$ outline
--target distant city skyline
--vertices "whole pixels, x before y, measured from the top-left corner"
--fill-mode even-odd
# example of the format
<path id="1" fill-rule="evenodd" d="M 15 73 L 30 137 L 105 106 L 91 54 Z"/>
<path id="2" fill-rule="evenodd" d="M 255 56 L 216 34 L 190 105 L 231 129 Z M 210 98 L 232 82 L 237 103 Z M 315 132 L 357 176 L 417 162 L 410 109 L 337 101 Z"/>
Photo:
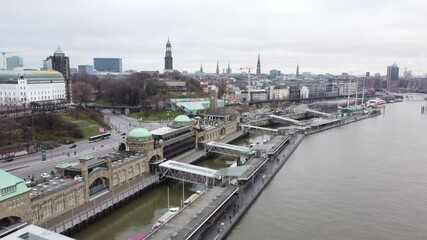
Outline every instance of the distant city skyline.
<path id="1" fill-rule="evenodd" d="M 295 73 L 296 66 L 299 62 L 300 72 L 340 74 L 344 72 L 361 75 L 366 72 L 386 74 L 388 66 L 395 62 L 403 69 L 408 68 L 416 75 L 427 73 L 427 38 L 424 13 L 427 9 L 427 2 L 420 0 L 397 1 L 337 0 L 314 0 L 220 1 L 208 1 L 201 5 L 197 0 L 185 1 L 128 1 L 124 3 L 115 1 L 88 1 L 59 2 L 51 0 L 32 1 L 16 0 L 2 1 L 0 9 L 0 27 L 3 33 L 0 39 L 0 52 L 12 52 L 6 56 L 18 55 L 25 59 L 24 67 L 41 68 L 43 62 L 59 45 L 70 59 L 70 67 L 92 64 L 93 58 L 114 56 L 123 59 L 123 70 L 157 70 L 163 73 L 164 65 L 165 43 L 169 37 L 173 50 L 173 68 L 180 71 L 194 72 L 199 70 L 201 63 L 206 73 L 216 73 L 217 61 L 220 69 L 226 69 L 229 62 L 234 74 L 240 67 L 251 67 L 256 74 L 258 52 L 261 57 L 262 74 L 275 68 L 285 74 Z M 8 23 L 13 18 L 13 24 Z M 15 17 L 19 12 L 20 18 Z"/>

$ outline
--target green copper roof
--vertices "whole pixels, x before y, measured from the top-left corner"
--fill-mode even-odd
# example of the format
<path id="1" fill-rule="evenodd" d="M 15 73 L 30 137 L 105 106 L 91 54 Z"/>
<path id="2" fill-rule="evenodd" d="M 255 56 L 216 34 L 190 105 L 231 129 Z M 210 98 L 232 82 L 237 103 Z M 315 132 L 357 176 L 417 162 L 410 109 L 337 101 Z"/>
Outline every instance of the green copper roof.
<path id="1" fill-rule="evenodd" d="M 0 202 L 16 196 L 20 195 L 29 191 L 31 190 L 28 188 L 23 180 L 1 169 L 0 170 Z M 11 188 L 13 189 L 4 194 L 4 190 L 8 189 L 6 188 Z"/>
<path id="2" fill-rule="evenodd" d="M 147 129 L 143 128 L 136 128 L 132 130 L 131 130 L 129 134 L 128 133 L 128 137 L 136 138 L 140 138 L 149 137 L 152 135 Z"/>
<path id="3" fill-rule="evenodd" d="M 76 162 L 71 163 L 63 162 L 55 166 L 55 168 L 62 169 L 64 169 L 75 166 L 81 164 L 79 163 L 74 163 Z"/>
<path id="4" fill-rule="evenodd" d="M 65 55 L 65 54 L 59 46 L 58 46 L 57 50 L 54 52 L 54 56 L 56 53 L 56 55 L 61 54 L 61 55 Z"/>
<path id="5" fill-rule="evenodd" d="M 83 156 L 82 156 L 78 159 L 81 161 L 89 161 L 95 158 L 91 155 L 85 155 Z"/>
<path id="6" fill-rule="evenodd" d="M 28 84 L 32 84 L 53 83 L 64 83 L 65 81 L 63 76 L 60 72 L 54 71 L 50 71 L 28 70 L 3 70 L 1 71 L 0 72 L 0 83 L 18 84 L 17 83 L 21 76 L 23 76 L 25 80 L 26 79 Z"/>
<path id="7" fill-rule="evenodd" d="M 174 120 L 174 122 L 180 122 L 182 123 L 191 122 L 191 120 L 188 116 L 184 115 L 181 115 L 177 116 Z"/>

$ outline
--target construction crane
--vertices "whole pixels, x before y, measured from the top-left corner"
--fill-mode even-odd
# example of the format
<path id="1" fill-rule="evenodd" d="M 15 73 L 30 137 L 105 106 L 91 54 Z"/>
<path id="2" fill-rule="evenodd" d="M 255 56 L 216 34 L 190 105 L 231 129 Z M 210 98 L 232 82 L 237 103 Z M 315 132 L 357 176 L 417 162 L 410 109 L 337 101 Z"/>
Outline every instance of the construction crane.
<path id="1" fill-rule="evenodd" d="M 5 71 L 7 66 L 6 65 L 6 59 L 5 55 L 9 53 L 7 52 L 0 52 L 3 56 L 3 68 Z"/>
<path id="2" fill-rule="evenodd" d="M 6 52 L 0 52 L 3 56 L 3 67 L 5 71 L 7 68 L 6 60 L 6 56 L 7 54 L 11 54 L 25 52 L 33 50 L 34 49 L 29 49 L 20 51 Z"/>

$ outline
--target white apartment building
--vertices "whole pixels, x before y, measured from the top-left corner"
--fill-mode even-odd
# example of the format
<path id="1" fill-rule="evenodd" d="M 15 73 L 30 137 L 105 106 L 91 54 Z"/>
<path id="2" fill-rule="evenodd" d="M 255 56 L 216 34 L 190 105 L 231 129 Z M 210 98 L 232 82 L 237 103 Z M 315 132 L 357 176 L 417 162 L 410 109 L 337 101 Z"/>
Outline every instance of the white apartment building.
<path id="1" fill-rule="evenodd" d="M 339 85 L 339 95 L 346 95 L 350 94 L 351 95 L 356 94 L 357 87 L 357 83 L 355 82 L 341 82 Z"/>
<path id="2" fill-rule="evenodd" d="M 306 86 L 302 86 L 300 89 L 300 97 L 301 99 L 305 99 L 309 98 L 309 88 Z"/>
<path id="3" fill-rule="evenodd" d="M 277 85 L 279 86 L 276 86 L 270 90 L 270 99 L 275 100 L 282 100 L 289 99 L 289 87 L 281 85 Z"/>
<path id="4" fill-rule="evenodd" d="M 4 71 L 0 71 L 0 106 L 10 105 L 11 106 L 17 106 L 28 105 L 32 102 L 51 100 L 66 99 L 65 80 L 61 73 L 54 71 L 23 70 L 6 70 Z"/>

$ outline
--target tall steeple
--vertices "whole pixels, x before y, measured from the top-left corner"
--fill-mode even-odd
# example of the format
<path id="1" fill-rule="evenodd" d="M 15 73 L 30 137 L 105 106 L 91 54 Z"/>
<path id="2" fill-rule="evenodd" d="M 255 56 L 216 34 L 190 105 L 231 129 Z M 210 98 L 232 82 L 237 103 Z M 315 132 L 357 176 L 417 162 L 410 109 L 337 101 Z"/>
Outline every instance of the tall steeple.
<path id="1" fill-rule="evenodd" d="M 166 46 L 165 61 L 165 67 L 164 71 L 167 72 L 173 72 L 173 61 L 171 48 L 171 44 L 168 37 L 168 40 Z"/>
<path id="2" fill-rule="evenodd" d="M 260 75 L 261 73 L 261 69 L 260 58 L 260 54 L 258 54 L 258 58 L 257 65 L 256 75 Z"/>
<path id="3" fill-rule="evenodd" d="M 299 63 L 297 64 L 296 73 L 296 78 L 299 78 Z"/>
<path id="4" fill-rule="evenodd" d="M 219 75 L 219 63 L 217 60 L 216 74 L 217 75 Z"/>
<path id="5" fill-rule="evenodd" d="M 202 63 L 200 67 L 199 73 L 204 73 Z"/>

